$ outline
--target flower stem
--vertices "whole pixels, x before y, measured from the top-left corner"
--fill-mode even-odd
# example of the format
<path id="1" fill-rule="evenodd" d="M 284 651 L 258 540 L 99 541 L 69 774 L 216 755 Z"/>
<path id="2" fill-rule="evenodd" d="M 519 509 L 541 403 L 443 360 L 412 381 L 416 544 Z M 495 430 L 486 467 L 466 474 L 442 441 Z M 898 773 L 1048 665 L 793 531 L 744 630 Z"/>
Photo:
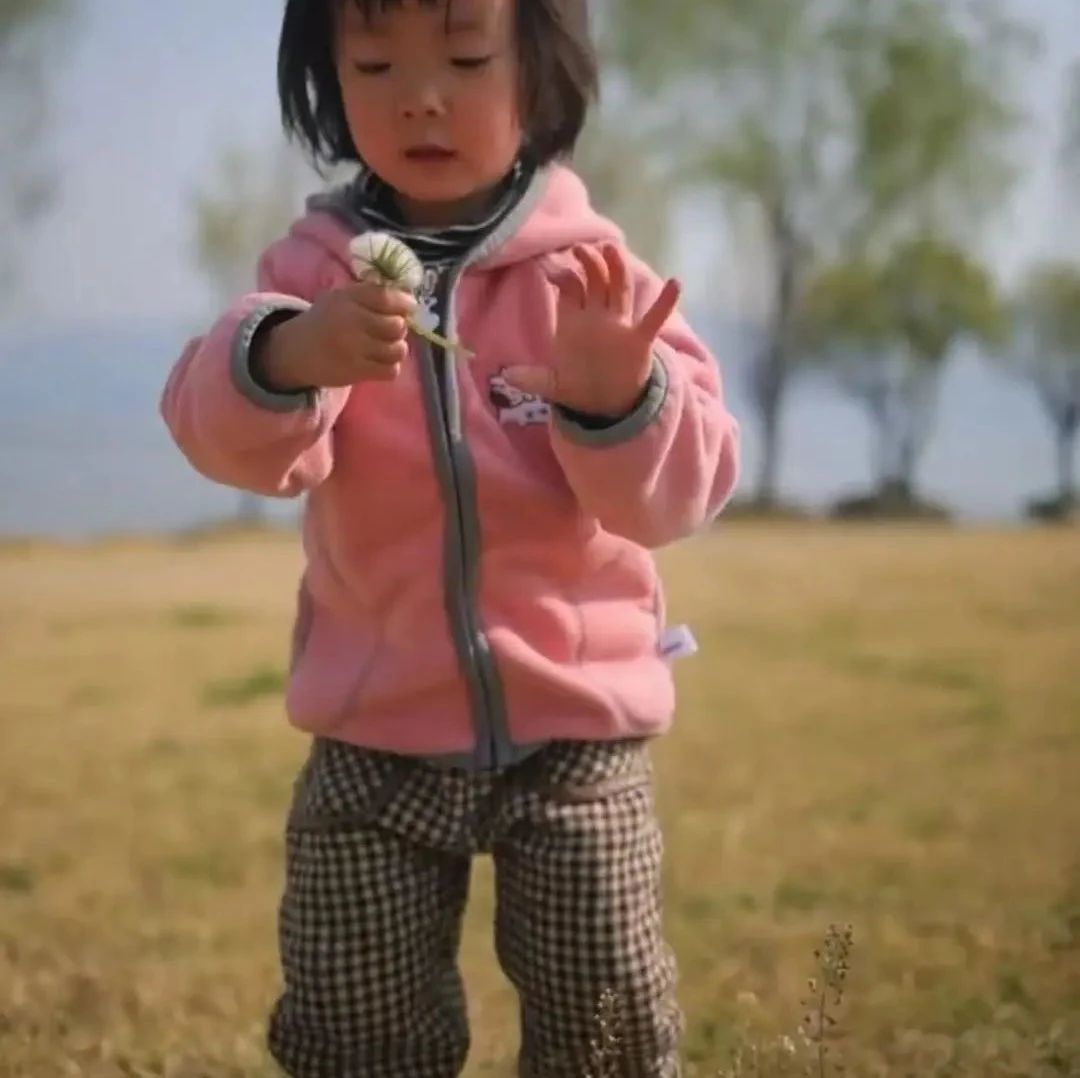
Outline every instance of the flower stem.
<path id="1" fill-rule="evenodd" d="M 826 985 L 820 993 L 817 1018 L 818 1026 L 818 1068 L 820 1078 L 825 1078 L 825 1055 L 826 1051 L 825 1042 L 826 1000 L 828 988 Z"/>
<path id="2" fill-rule="evenodd" d="M 457 353 L 459 357 L 465 360 L 469 360 L 475 357 L 474 353 L 459 342 L 452 341 L 432 331 L 423 328 L 410 318 L 407 323 L 410 330 L 431 343 L 451 353 Z"/>

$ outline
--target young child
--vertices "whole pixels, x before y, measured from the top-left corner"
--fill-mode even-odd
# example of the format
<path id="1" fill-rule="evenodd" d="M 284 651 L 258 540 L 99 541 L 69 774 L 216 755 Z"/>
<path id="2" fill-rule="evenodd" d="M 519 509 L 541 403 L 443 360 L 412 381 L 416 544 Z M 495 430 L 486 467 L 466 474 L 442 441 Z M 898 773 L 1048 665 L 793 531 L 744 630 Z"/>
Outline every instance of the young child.
<path id="1" fill-rule="evenodd" d="M 665 627 L 662 594 L 649 550 L 690 534 L 715 517 L 736 483 L 737 427 L 724 405 L 715 361 L 677 313 L 678 283 L 662 281 L 626 249 L 620 230 L 591 209 L 584 186 L 567 165 L 597 83 L 583 0 L 288 0 L 280 45 L 279 84 L 285 125 L 322 161 L 359 163 L 354 182 L 309 201 L 307 213 L 260 258 L 257 287 L 184 349 L 165 386 L 161 410 L 176 442 L 195 468 L 215 481 L 271 496 L 307 495 L 302 527 L 306 564 L 299 590 L 286 704 L 291 723 L 314 736 L 286 822 L 286 880 L 279 920 L 284 989 L 270 1019 L 269 1050 L 291 1076 L 450 1078 L 461 1073 L 470 1037 L 457 953 L 473 855 L 490 853 L 496 873 L 496 955 L 520 998 L 520 1074 L 538 1078 L 583 1078 L 602 992 L 615 992 L 620 1075 L 675 1076 L 684 1017 L 675 999 L 675 960 L 662 935 L 659 895 L 662 841 L 654 810 L 648 741 L 670 727 L 674 707 L 670 660 L 681 644 Z M 419 296 L 352 276 L 350 241 L 374 230 L 404 239 L 424 264 Z M 413 330 L 418 324 L 461 342 L 473 355 L 437 348 Z"/>

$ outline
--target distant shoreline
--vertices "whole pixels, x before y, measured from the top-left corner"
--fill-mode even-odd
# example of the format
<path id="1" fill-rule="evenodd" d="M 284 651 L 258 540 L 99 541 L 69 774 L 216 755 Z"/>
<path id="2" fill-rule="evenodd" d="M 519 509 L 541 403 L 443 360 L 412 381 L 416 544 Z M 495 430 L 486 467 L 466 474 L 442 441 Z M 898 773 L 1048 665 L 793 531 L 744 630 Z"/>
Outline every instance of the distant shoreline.
<path id="1" fill-rule="evenodd" d="M 111 549 L 127 546 L 169 546 L 184 547 L 226 542 L 259 540 L 299 542 L 300 535 L 298 527 L 276 522 L 251 526 L 222 521 L 191 528 L 175 530 L 134 529 L 75 535 L 0 533 L 0 555 L 21 551 Z M 935 533 L 943 535 L 997 534 L 1006 535 L 1028 532 L 1053 532 L 1075 528 L 1077 524 L 1047 524 L 1028 520 L 1002 521 L 842 520 L 811 514 L 796 518 L 766 517 L 741 513 L 726 518 L 722 516 L 712 528 L 689 538 L 685 542 L 722 535 L 725 529 L 776 531 L 828 531 L 861 533 Z"/>
<path id="2" fill-rule="evenodd" d="M 239 492 L 208 482 L 192 470 L 171 441 L 158 412 L 160 393 L 184 333 L 176 325 L 100 325 L 89 328 L 45 327 L 21 339 L 0 331 L 0 368 L 4 372 L 5 420 L 0 426 L 0 536 L 96 540 L 108 534 L 175 534 L 207 521 L 227 520 L 236 507 Z M 1023 527 L 1026 505 L 1051 493 L 1055 482 L 1053 437 L 1033 391 L 995 369 L 984 357 L 969 351 L 958 354 L 945 372 L 935 410 L 935 422 L 916 471 L 917 494 L 949 509 L 957 527 Z M 858 498 L 874 485 L 874 438 L 865 410 L 818 377 L 794 385 L 784 408 L 778 494 L 814 514 L 844 499 Z M 749 330 L 739 321 L 715 313 L 698 316 L 702 334 L 720 358 L 726 402 L 741 424 L 743 461 L 739 497 L 750 495 L 759 469 L 760 431 L 750 399 L 745 360 Z M 294 517 L 298 505 L 270 499 L 264 505 L 274 522 Z"/>

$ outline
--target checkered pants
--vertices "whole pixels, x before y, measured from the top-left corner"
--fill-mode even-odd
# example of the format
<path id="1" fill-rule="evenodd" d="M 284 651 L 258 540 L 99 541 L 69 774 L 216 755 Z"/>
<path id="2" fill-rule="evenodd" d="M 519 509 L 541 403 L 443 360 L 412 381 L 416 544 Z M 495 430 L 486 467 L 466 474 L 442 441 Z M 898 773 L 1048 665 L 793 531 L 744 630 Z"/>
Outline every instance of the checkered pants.
<path id="1" fill-rule="evenodd" d="M 456 961 L 473 854 L 493 856 L 496 888 L 495 947 L 499 963 L 519 996 L 521 1042 L 518 1073 L 524 1078 L 680 1078 L 677 1045 L 686 1023 L 675 998 L 676 961 L 661 935 L 660 874 L 662 843 L 651 792 L 653 770 L 646 741 L 553 742 L 514 767 L 493 774 L 448 770 L 401 756 L 317 738 L 296 784 L 286 831 L 286 884 L 278 918 L 284 989 L 270 1017 L 268 1044 L 277 1062 L 294 1078 L 453 1078 L 461 1074 L 470 1042 L 464 987 Z M 595 1017 L 604 990 L 614 991 L 618 1062 L 590 1045 L 600 1039 Z"/>

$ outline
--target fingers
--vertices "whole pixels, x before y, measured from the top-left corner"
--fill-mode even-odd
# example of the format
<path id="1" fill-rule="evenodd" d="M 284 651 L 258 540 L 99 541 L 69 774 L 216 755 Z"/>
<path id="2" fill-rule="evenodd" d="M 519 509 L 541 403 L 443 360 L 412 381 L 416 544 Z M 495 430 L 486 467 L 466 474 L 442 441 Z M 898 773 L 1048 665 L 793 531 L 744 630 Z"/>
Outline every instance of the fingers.
<path id="1" fill-rule="evenodd" d="M 405 317 L 398 315 L 378 314 L 364 310 L 358 322 L 358 327 L 362 333 L 373 340 L 381 342 L 394 343 L 404 339 L 408 329 Z"/>
<path id="2" fill-rule="evenodd" d="M 411 317 L 417 309 L 417 301 L 411 293 L 390 287 L 368 280 L 346 284 L 340 291 L 354 304 L 367 312 L 375 314 Z"/>
<path id="3" fill-rule="evenodd" d="M 555 282 L 559 289 L 561 301 L 580 309 L 590 305 L 607 306 L 609 301 L 609 272 L 607 262 L 592 249 L 582 245 L 577 245 L 572 248 L 572 253 L 581 268 L 581 274 L 571 270 L 567 270 L 560 274 Z"/>
<path id="4" fill-rule="evenodd" d="M 396 338 L 391 338 L 387 330 L 385 336 L 379 337 L 370 332 L 371 326 L 369 319 L 381 318 L 391 322 L 400 322 L 403 330 L 405 321 L 387 316 L 368 316 L 368 319 L 352 318 L 339 324 L 334 340 L 334 346 L 347 373 L 346 378 L 352 381 L 371 380 L 387 380 L 396 377 L 399 369 L 409 356 L 409 343 L 404 333 L 395 329 Z M 376 328 L 382 323 L 374 322 Z"/>
<path id="5" fill-rule="evenodd" d="M 372 340 L 365 341 L 360 352 L 362 362 L 366 361 L 372 364 L 386 366 L 393 366 L 403 362 L 409 357 L 409 345 L 407 341 L 401 340 L 394 342 L 383 342 Z"/>
<path id="6" fill-rule="evenodd" d="M 587 302 L 587 294 L 585 285 L 577 274 L 569 270 L 561 274 L 554 280 L 559 292 L 559 298 L 561 302 L 569 306 L 581 309 L 585 307 Z"/>
<path id="7" fill-rule="evenodd" d="M 356 361 L 352 374 L 352 381 L 380 381 L 387 382 L 395 380 L 400 374 L 402 369 L 401 360 L 392 363 L 373 361 L 365 358 Z"/>
<path id="8" fill-rule="evenodd" d="M 342 290 L 345 302 L 341 310 L 342 318 L 339 322 L 342 346 L 347 354 L 355 357 L 360 377 L 393 377 L 395 372 L 388 375 L 387 370 L 398 366 L 408 357 L 407 326 L 406 315 L 417 306 L 411 295 L 364 280 Z"/>
<path id="9" fill-rule="evenodd" d="M 660 332 L 676 308 L 681 292 L 681 286 L 679 282 L 670 278 L 665 284 L 660 294 L 649 309 L 643 316 L 636 328 L 637 333 L 650 344 L 657 338 Z"/>
<path id="10" fill-rule="evenodd" d="M 581 306 L 592 304 L 609 308 L 623 318 L 629 317 L 632 310 L 632 289 L 626 264 L 616 244 L 604 244 L 599 251 L 584 245 L 575 246 L 572 251 L 583 272 L 584 282 L 581 286 Z"/>
<path id="11" fill-rule="evenodd" d="M 603 306 L 608 305 L 608 268 L 604 258 L 591 248 L 581 245 L 573 247 L 573 254 L 584 270 L 588 301 Z"/>
<path id="12" fill-rule="evenodd" d="M 632 290 L 626 265 L 618 248 L 611 243 L 603 247 L 603 255 L 607 267 L 609 282 L 608 295 L 610 308 L 621 317 L 628 318 L 632 312 Z"/>

